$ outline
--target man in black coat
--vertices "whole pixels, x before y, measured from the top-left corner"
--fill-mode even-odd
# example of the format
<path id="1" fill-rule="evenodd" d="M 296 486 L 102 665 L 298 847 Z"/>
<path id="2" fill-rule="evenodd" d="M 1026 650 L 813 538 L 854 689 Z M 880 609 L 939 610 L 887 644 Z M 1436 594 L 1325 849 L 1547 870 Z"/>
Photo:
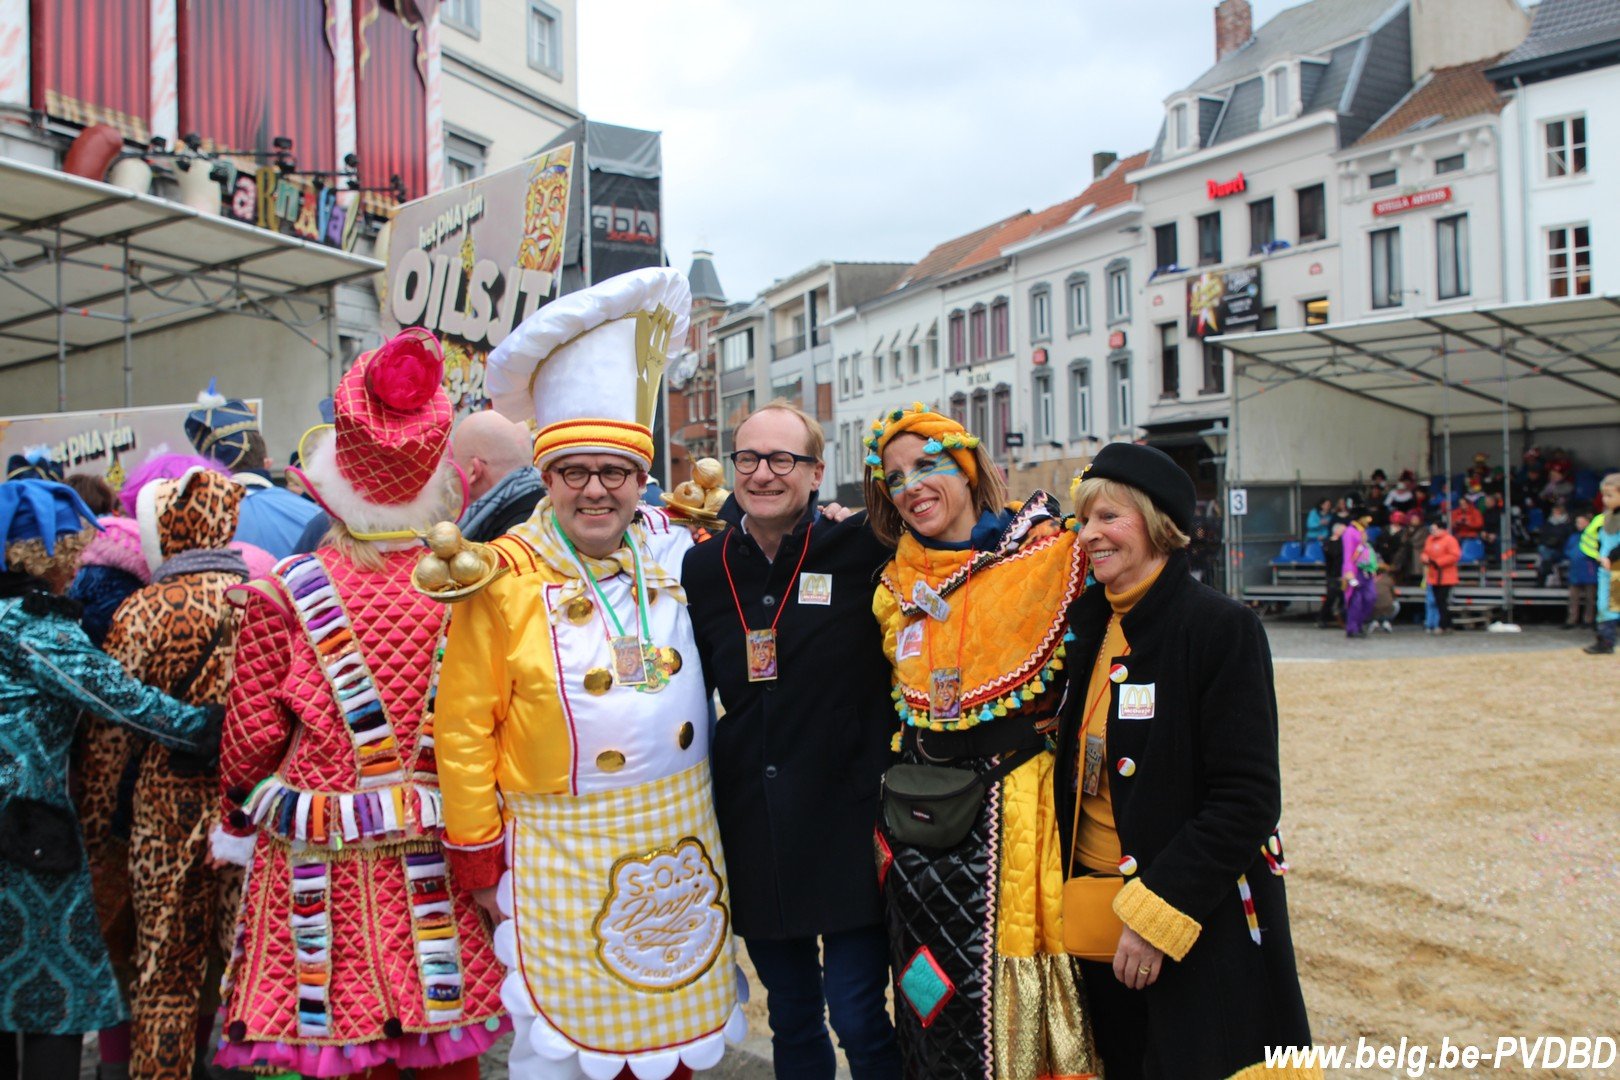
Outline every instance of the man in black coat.
<path id="1" fill-rule="evenodd" d="M 872 609 L 873 576 L 889 556 L 859 514 L 836 523 L 821 514 L 814 498 L 823 474 L 824 437 L 814 417 L 774 401 L 749 417 L 736 431 L 736 491 L 720 512 L 732 527 L 686 554 L 682 576 L 702 665 L 724 708 L 710 744 L 715 803 L 730 879 L 734 923 L 767 993 L 776 1076 L 832 1080 L 837 1063 L 823 1016 L 829 1016 L 856 1080 L 900 1077 L 898 1048 L 884 998 L 890 975 L 873 849 L 881 773 L 889 762 L 894 719 L 888 666 Z"/>

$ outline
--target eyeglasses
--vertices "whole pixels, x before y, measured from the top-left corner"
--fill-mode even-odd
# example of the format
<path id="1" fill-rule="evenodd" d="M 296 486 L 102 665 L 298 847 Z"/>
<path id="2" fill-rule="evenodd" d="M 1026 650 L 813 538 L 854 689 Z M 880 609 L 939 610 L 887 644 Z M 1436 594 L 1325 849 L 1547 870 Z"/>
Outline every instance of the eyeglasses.
<path id="1" fill-rule="evenodd" d="M 729 456 L 737 472 L 746 475 L 754 474 L 762 462 L 767 463 L 772 474 L 779 476 L 787 476 L 800 463 L 812 464 L 819 460 L 815 457 L 784 451 L 775 451 L 763 454 L 748 450 L 733 451 Z"/>
<path id="2" fill-rule="evenodd" d="M 595 469 L 577 465 L 559 468 L 554 470 L 568 488 L 576 491 L 583 490 L 589 483 L 592 477 L 598 479 L 605 490 L 614 491 L 620 489 L 629 478 L 636 474 L 638 470 L 620 466 L 610 465 Z"/>

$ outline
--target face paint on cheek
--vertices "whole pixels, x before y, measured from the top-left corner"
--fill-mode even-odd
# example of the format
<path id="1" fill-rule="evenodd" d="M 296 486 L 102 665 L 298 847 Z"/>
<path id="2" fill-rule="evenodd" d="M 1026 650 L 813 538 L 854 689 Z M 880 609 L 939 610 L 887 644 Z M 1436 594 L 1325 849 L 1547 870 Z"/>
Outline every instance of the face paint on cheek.
<path id="1" fill-rule="evenodd" d="M 891 479 L 885 481 L 892 499 L 896 498 L 904 492 L 931 478 L 962 474 L 960 468 L 952 461 L 944 461 L 905 474 L 897 480 Z"/>

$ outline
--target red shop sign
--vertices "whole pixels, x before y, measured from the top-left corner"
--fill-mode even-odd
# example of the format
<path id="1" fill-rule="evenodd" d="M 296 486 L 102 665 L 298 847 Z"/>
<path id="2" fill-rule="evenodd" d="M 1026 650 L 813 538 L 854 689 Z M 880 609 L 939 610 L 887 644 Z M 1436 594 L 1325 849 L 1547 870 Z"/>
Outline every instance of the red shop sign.
<path id="1" fill-rule="evenodd" d="M 1032 362 L 1035 366 L 1039 366 L 1047 364 L 1048 360 L 1048 351 L 1044 348 L 1038 348 L 1033 351 Z"/>
<path id="2" fill-rule="evenodd" d="M 1233 179 L 1225 181 L 1207 180 L 1206 185 L 1208 196 L 1211 200 L 1218 199 L 1245 192 L 1247 188 L 1245 176 L 1240 171 Z"/>
<path id="3" fill-rule="evenodd" d="M 1373 212 L 1375 216 L 1383 216 L 1419 208 L 1448 203 L 1453 197 L 1452 188 L 1445 186 L 1408 195 L 1402 195 L 1378 201 L 1373 204 Z"/>
<path id="4" fill-rule="evenodd" d="M 1124 348 L 1126 342 L 1126 335 L 1124 331 L 1115 331 L 1110 335 L 1109 342 L 1109 348 L 1114 349 Z"/>

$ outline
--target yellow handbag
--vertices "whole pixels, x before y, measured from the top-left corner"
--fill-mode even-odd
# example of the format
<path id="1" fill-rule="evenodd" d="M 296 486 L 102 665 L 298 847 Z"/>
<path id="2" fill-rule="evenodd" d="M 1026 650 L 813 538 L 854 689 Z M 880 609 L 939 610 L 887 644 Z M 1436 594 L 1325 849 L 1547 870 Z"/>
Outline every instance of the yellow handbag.
<path id="1" fill-rule="evenodd" d="M 1080 959 L 1102 962 L 1113 961 L 1124 925 L 1112 908 L 1113 901 L 1123 887 L 1124 878 L 1117 874 L 1086 872 L 1074 877 L 1075 852 L 1078 847 L 1078 827 L 1083 796 L 1083 783 L 1076 783 L 1075 810 L 1070 849 L 1062 896 L 1063 944 L 1067 953 Z M 1091 717 L 1098 704 L 1109 695 L 1111 687 L 1102 693 L 1086 712 L 1078 738 L 1081 763 L 1078 775 L 1083 778 L 1086 737 Z"/>

